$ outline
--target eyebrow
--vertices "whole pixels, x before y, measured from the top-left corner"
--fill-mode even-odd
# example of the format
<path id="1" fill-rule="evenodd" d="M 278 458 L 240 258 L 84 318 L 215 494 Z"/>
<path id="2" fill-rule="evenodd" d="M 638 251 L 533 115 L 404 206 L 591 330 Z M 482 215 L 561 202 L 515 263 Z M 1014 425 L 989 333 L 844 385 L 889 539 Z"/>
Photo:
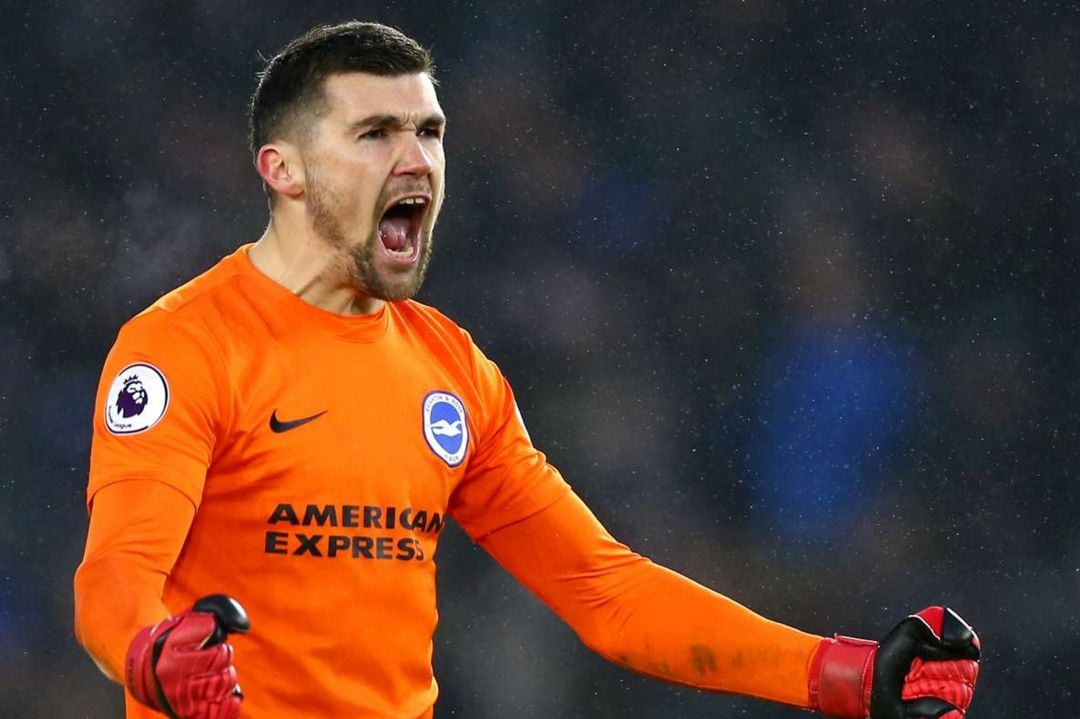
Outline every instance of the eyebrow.
<path id="1" fill-rule="evenodd" d="M 405 127 L 407 123 L 404 117 L 390 114 L 375 114 L 349 123 L 347 130 L 351 133 L 363 128 L 400 130 Z M 421 119 L 416 125 L 419 128 L 430 128 L 435 127 L 440 128 L 446 126 L 446 117 L 440 113 L 433 113 Z"/>

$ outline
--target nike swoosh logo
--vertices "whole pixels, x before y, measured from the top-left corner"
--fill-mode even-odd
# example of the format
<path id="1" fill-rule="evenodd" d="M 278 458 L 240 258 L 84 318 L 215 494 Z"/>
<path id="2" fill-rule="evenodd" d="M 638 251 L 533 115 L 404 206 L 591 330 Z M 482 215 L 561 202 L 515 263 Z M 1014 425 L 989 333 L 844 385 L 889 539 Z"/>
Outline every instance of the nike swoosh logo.
<path id="1" fill-rule="evenodd" d="M 326 414 L 326 410 L 313 415 L 293 420 L 283 421 L 278 419 L 275 410 L 270 419 L 270 428 L 273 432 L 278 433 L 286 432 L 304 425 Z"/>

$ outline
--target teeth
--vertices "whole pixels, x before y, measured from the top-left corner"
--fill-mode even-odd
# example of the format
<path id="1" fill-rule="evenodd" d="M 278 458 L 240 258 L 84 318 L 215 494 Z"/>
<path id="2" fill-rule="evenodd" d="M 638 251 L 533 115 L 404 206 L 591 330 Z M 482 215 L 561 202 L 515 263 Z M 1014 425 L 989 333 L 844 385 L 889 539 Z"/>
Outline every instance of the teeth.
<path id="1" fill-rule="evenodd" d="M 414 248 L 412 241 L 411 240 L 406 242 L 405 246 L 399 250 L 395 250 L 387 248 L 387 252 L 392 256 L 403 258 L 408 258 L 413 254 Z"/>
<path id="2" fill-rule="evenodd" d="M 398 204 L 405 205 L 422 205 L 426 204 L 427 200 L 421 197 L 414 197 L 412 198 L 406 198 L 400 201 Z"/>

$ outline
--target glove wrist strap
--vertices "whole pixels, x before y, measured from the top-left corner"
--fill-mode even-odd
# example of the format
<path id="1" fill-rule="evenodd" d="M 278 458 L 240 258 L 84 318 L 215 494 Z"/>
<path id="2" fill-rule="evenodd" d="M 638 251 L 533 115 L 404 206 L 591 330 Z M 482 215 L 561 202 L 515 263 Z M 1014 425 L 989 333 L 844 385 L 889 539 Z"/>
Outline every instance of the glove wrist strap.
<path id="1" fill-rule="evenodd" d="M 836 637 L 823 639 L 817 649 L 811 662 L 808 683 L 810 708 L 837 719 L 864 719 L 868 716 L 874 661 L 878 642 L 836 635 Z"/>
<path id="2" fill-rule="evenodd" d="M 152 652 L 153 648 L 152 627 L 146 627 L 136 634 L 130 645 L 126 660 L 125 677 L 127 687 L 130 693 L 141 703 L 156 709 L 160 708 L 157 702 L 157 690 L 153 675 Z"/>

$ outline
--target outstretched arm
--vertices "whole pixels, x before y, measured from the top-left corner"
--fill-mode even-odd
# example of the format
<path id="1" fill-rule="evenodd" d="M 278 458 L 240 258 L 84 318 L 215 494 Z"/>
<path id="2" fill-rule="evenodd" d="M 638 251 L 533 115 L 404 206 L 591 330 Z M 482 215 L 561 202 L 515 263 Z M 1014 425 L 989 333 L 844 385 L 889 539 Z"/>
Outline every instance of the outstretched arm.
<path id="1" fill-rule="evenodd" d="M 747 695 L 801 707 L 809 707 L 808 674 L 812 658 L 823 638 L 763 618 L 738 603 L 630 551 L 611 536 L 579 498 L 571 492 L 541 512 L 481 538 L 478 543 L 572 627 L 586 645 L 604 657 L 631 670 L 670 682 L 703 689 Z"/>
<path id="2" fill-rule="evenodd" d="M 945 607 L 930 607 L 902 621 L 881 643 L 844 637 L 823 638 L 765 619 L 737 603 L 636 554 L 610 536 L 579 498 L 570 492 L 545 510 L 479 539 L 480 544 L 576 631 L 584 643 L 602 656 L 631 670 L 671 682 L 708 690 L 741 694 L 810 709 L 841 719 L 962 719 L 971 703 L 979 669 L 980 644 L 976 633 L 957 615 Z"/>

